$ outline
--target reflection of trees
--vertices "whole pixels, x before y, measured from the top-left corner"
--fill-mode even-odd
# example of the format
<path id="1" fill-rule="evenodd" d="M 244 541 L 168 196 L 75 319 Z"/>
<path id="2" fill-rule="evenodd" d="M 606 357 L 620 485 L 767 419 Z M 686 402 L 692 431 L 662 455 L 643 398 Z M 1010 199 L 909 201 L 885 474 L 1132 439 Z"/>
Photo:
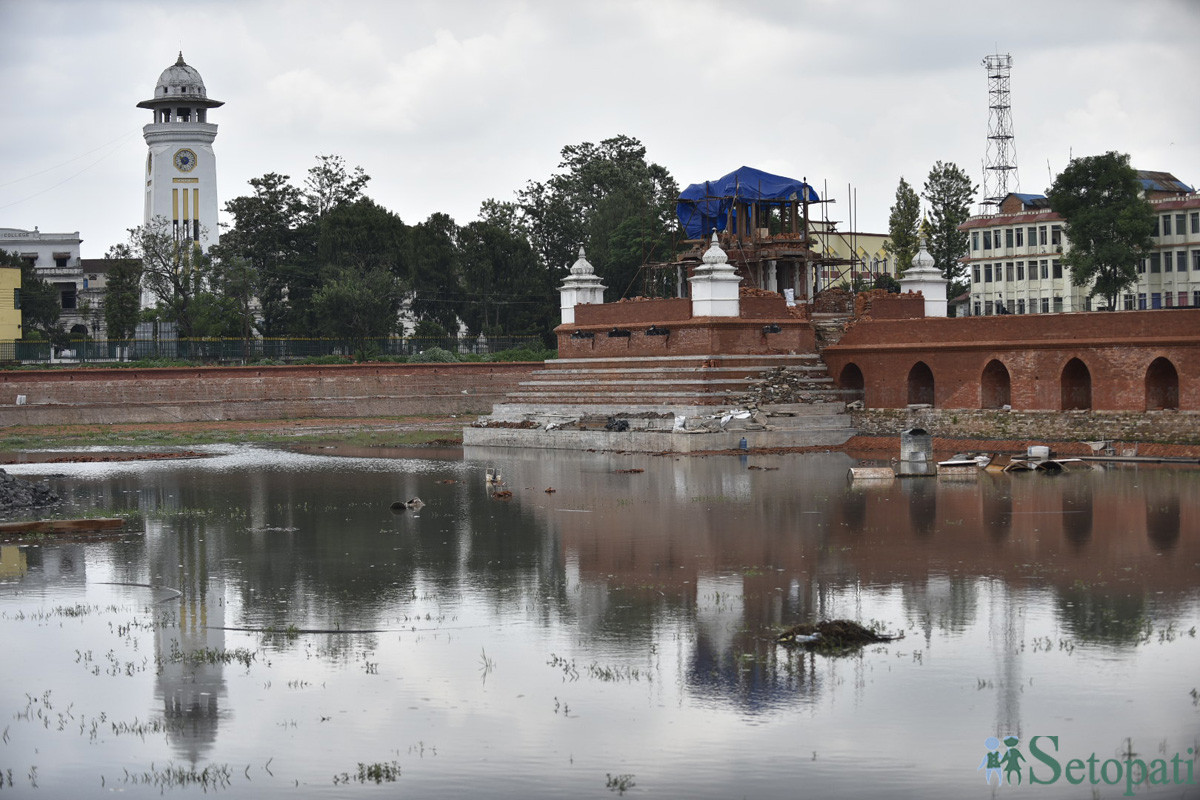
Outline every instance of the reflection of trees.
<path id="1" fill-rule="evenodd" d="M 1093 528 L 1093 491 L 1091 482 L 1073 481 L 1062 493 L 1063 530 L 1066 540 L 1073 549 L 1078 551 L 1084 548 L 1092 538 Z"/>
<path id="2" fill-rule="evenodd" d="M 1059 616 L 1067 630 L 1078 640 L 1111 645 L 1127 645 L 1138 641 L 1143 634 L 1147 613 L 1147 603 L 1142 595 L 1106 594 L 1089 587 L 1076 586 L 1059 592 L 1056 601 Z"/>
<path id="3" fill-rule="evenodd" d="M 934 630 L 957 633 L 965 630 L 976 619 L 979 593 L 976 577 L 972 576 L 952 575 L 929 575 L 924 582 L 905 583 L 901 586 L 905 609 L 910 618 L 917 617 L 928 640 Z"/>
<path id="4" fill-rule="evenodd" d="M 1147 496 L 1146 521 L 1147 536 L 1158 552 L 1167 553 L 1174 549 L 1180 537 L 1181 516 L 1179 494 L 1165 495 Z"/>

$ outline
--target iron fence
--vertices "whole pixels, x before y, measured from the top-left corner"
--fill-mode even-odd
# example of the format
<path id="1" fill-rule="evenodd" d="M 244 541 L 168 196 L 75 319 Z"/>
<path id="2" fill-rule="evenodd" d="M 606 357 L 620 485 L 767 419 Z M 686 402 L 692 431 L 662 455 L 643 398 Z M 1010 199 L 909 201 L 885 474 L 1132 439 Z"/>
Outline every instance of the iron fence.
<path id="1" fill-rule="evenodd" d="M 355 341 L 333 339 L 269 338 L 234 339 L 202 338 L 195 339 L 167 338 L 118 340 L 88 339 L 73 341 L 67 346 L 53 346 L 49 341 L 0 341 L 0 361 L 29 363 L 74 362 L 113 362 L 150 360 L 203 362 L 207 363 L 288 362 L 330 356 L 338 356 L 362 360 L 393 357 L 410 358 L 436 347 L 458 355 L 486 355 L 512 349 L 543 350 L 543 340 L 536 336 L 507 336 L 503 337 L 393 337 Z"/>

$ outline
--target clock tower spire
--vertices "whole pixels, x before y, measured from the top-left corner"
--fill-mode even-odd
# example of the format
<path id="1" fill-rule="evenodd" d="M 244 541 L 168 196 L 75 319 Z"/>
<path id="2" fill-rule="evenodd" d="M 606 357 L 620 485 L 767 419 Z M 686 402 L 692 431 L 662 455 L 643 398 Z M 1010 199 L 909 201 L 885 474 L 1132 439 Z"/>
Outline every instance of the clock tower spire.
<path id="1" fill-rule="evenodd" d="M 138 103 L 138 107 L 152 110 L 154 120 L 142 129 L 149 151 L 146 164 L 145 189 L 145 223 L 149 225 L 157 216 L 166 219 L 178 241 L 191 240 L 206 250 L 218 239 L 215 156 L 212 145 L 217 133 L 217 125 L 207 121 L 207 110 L 224 104 L 208 97 L 199 71 L 186 64 L 181 51 L 177 61 L 161 73 L 152 98 Z"/>

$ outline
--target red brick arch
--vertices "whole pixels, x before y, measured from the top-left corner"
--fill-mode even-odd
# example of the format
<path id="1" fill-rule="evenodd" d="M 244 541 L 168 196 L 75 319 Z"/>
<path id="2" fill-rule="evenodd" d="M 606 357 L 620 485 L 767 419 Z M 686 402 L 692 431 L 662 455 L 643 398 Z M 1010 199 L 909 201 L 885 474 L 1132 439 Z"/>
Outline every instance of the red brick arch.
<path id="1" fill-rule="evenodd" d="M 981 375 L 981 408 L 997 409 L 1011 404 L 1011 378 L 1008 370 L 1002 362 L 996 359 L 992 359 L 986 365 Z"/>
<path id="2" fill-rule="evenodd" d="M 864 389 L 865 383 L 863 373 L 857 364 L 852 362 L 846 364 L 842 369 L 838 376 L 838 388 L 860 391 Z"/>
<path id="3" fill-rule="evenodd" d="M 1173 363 L 1168 359 L 1160 356 L 1150 363 L 1145 376 L 1146 410 L 1179 409 L 1179 377 L 1178 372 Z"/>
<path id="4" fill-rule="evenodd" d="M 1091 372 L 1083 361 L 1074 356 L 1065 364 L 1060 375 L 1061 410 L 1090 410 L 1092 406 L 1092 379 Z"/>
<path id="5" fill-rule="evenodd" d="M 907 404 L 926 404 L 935 407 L 935 383 L 932 371 L 924 361 L 918 361 L 909 369 L 907 384 Z"/>

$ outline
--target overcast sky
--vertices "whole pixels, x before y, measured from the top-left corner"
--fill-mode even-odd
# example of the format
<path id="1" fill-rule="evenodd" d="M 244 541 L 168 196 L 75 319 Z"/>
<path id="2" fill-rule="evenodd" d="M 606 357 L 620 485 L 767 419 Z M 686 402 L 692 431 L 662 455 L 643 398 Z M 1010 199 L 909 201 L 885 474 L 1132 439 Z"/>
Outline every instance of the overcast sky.
<path id="1" fill-rule="evenodd" d="M 624 134 L 638 138 L 682 186 L 727 174 L 742 164 L 808 181 L 837 201 L 827 212 L 848 231 L 855 190 L 857 230 L 883 232 L 901 175 L 919 189 L 935 160 L 956 162 L 980 184 L 988 124 L 988 81 L 980 60 L 993 51 L 1012 54 L 1011 100 L 1020 190 L 1042 192 L 1070 158 L 1113 150 L 1129 153 L 1137 168 L 1169 171 L 1194 187 L 1200 180 L 1200 3 L 1195 0 L 1091 0 L 996 4 L 934 1 L 761 0 L 757 2 L 516 0 L 192 2 L 0 0 L 2 119 L 0 126 L 0 227 L 81 232 L 84 257 L 99 257 L 142 220 L 142 181 L 146 149 L 141 130 L 152 114 L 135 103 L 151 97 L 158 76 L 182 52 L 223 106 L 208 113 L 219 129 L 215 145 L 220 202 L 249 192 L 248 179 L 270 172 L 288 174 L 298 185 L 318 154 L 338 154 L 372 176 L 366 193 L 411 224 L 443 211 L 465 225 L 486 198 L 509 200 L 528 181 L 552 174 L 562 146 Z"/>

